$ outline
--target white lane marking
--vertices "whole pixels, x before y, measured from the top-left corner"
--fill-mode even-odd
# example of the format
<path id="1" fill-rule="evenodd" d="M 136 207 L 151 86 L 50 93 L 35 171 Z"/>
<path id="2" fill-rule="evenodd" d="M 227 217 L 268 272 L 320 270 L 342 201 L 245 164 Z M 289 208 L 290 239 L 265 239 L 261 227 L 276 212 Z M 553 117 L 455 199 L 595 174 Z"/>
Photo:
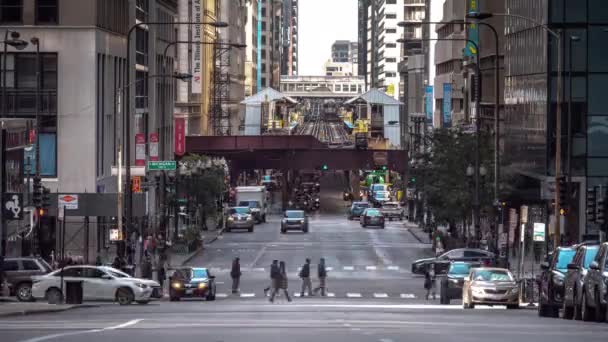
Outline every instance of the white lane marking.
<path id="1" fill-rule="evenodd" d="M 376 298 L 388 298 L 388 294 L 384 293 L 375 293 L 372 295 Z"/>
<path id="2" fill-rule="evenodd" d="M 344 265 L 343 270 L 348 271 L 354 271 L 354 266 L 345 266 Z"/>
<path id="3" fill-rule="evenodd" d="M 378 268 L 375 266 L 366 266 L 366 270 L 375 270 Z"/>
<path id="4" fill-rule="evenodd" d="M 360 293 L 347 293 L 346 296 L 350 298 L 360 298 L 362 297 Z"/>
<path id="5" fill-rule="evenodd" d="M 142 321 L 144 319 L 135 319 L 118 325 L 105 328 L 102 330 L 115 330 L 124 328 L 135 325 L 136 324 Z"/>
<path id="6" fill-rule="evenodd" d="M 222 285 L 226 283 L 222 281 L 218 281 L 219 282 L 215 282 L 217 283 L 215 284 Z"/>
<path id="7" fill-rule="evenodd" d="M 393 342 L 393 341 L 392 339 L 383 338 L 378 340 L 380 341 L 378 342 Z"/>
<path id="8" fill-rule="evenodd" d="M 398 266 L 388 266 L 387 269 L 390 270 L 398 270 L 401 268 Z"/>
<path id="9" fill-rule="evenodd" d="M 135 319 L 121 324 L 104 328 L 99 329 L 95 329 L 80 331 L 76 331 L 47 335 L 25 340 L 22 342 L 38 342 L 50 340 L 59 338 L 64 337 L 77 335 L 94 333 L 112 330 L 122 329 L 123 328 L 134 325 L 142 321 L 144 319 Z"/>
<path id="10" fill-rule="evenodd" d="M 294 292 L 293 296 L 296 297 L 300 297 L 300 293 L 296 292 Z"/>
<path id="11" fill-rule="evenodd" d="M 333 271 L 333 267 L 326 267 L 326 270 L 329 271 Z"/>
<path id="12" fill-rule="evenodd" d="M 221 298 L 227 298 L 228 296 L 228 294 L 224 293 L 218 293 L 217 292 L 216 297 Z"/>
<path id="13" fill-rule="evenodd" d="M 413 294 L 401 294 L 400 297 L 406 299 L 413 299 L 417 297 Z"/>
<path id="14" fill-rule="evenodd" d="M 326 296 L 329 297 L 335 297 L 335 293 L 326 293 Z"/>
<path id="15" fill-rule="evenodd" d="M 253 268 L 250 270 L 254 271 L 259 272 L 264 272 L 265 269 L 263 268 Z"/>
<path id="16" fill-rule="evenodd" d="M 250 298 L 255 297 L 255 293 L 241 293 L 240 296 L 242 298 Z"/>

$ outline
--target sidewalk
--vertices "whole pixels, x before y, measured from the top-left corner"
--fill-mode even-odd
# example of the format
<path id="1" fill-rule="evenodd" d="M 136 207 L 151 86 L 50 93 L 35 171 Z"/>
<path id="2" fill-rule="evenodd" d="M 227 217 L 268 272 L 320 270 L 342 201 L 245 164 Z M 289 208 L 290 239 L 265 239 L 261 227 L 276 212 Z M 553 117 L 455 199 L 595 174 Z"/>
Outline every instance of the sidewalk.
<path id="1" fill-rule="evenodd" d="M 0 298 L 0 317 L 19 316 L 37 314 L 60 312 L 81 308 L 89 308 L 98 307 L 98 305 L 89 304 L 71 305 L 66 304 L 58 305 L 42 303 L 30 303 L 18 302 L 8 298 L 2 297 L 4 298 Z"/>
<path id="2" fill-rule="evenodd" d="M 418 224 L 412 222 L 406 221 L 404 221 L 403 224 L 404 228 L 405 228 L 410 232 L 413 237 L 421 243 L 427 244 L 431 244 L 431 241 L 428 233 L 423 231 L 423 229 L 418 226 Z"/>
<path id="3" fill-rule="evenodd" d="M 205 249 L 207 245 L 211 244 L 217 240 L 220 239 L 224 231 L 223 228 L 221 229 L 205 231 L 202 234 L 202 246 L 197 249 L 196 251 L 188 253 L 171 253 L 169 257 L 169 263 L 173 266 L 181 266 L 188 262 L 197 255 Z"/>

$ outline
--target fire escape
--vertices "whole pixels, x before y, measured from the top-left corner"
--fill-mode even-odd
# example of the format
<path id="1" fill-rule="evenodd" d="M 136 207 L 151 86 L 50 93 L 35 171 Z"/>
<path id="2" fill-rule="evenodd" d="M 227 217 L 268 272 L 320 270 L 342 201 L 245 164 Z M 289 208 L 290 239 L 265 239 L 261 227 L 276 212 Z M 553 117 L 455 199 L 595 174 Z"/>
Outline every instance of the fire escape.
<path id="1" fill-rule="evenodd" d="M 213 131 L 213 135 L 218 136 L 222 136 L 231 135 L 230 115 L 229 111 L 224 107 L 229 103 L 230 80 L 230 53 L 229 55 L 230 46 L 218 40 L 214 45 L 214 65 L 211 110 L 211 114 Z"/>

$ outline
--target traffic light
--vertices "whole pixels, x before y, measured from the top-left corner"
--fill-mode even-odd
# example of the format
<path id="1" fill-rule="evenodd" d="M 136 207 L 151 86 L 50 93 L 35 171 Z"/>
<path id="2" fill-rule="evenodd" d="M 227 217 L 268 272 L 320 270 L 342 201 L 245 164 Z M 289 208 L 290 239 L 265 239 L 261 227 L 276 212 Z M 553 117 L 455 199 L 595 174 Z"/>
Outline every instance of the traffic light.
<path id="1" fill-rule="evenodd" d="M 41 178 L 36 176 L 34 177 L 33 178 L 33 188 L 32 201 L 32 205 L 37 208 L 40 208 L 42 203 L 42 189 Z"/>
<path id="2" fill-rule="evenodd" d="M 46 208 L 46 209 L 50 208 L 51 205 L 50 190 L 49 188 L 43 187 L 42 190 L 42 208 Z"/>
<path id="3" fill-rule="evenodd" d="M 596 223 L 603 224 L 605 223 L 606 203 L 605 198 L 600 196 L 597 200 L 596 222 Z"/>
<path id="4" fill-rule="evenodd" d="M 587 221 L 590 222 L 596 222 L 597 218 L 597 190 L 594 186 L 594 188 L 591 188 L 587 189 L 587 196 L 586 209 Z"/>
<path id="5" fill-rule="evenodd" d="M 563 216 L 566 212 L 568 200 L 567 202 L 567 185 L 566 178 L 562 176 L 563 177 L 560 177 L 558 181 L 559 183 L 559 207 L 565 210 L 562 213 L 561 209 L 560 212 Z"/>
<path id="6" fill-rule="evenodd" d="M 321 171 L 328 171 L 329 169 L 329 168 L 327 164 L 324 164 L 320 167 Z"/>

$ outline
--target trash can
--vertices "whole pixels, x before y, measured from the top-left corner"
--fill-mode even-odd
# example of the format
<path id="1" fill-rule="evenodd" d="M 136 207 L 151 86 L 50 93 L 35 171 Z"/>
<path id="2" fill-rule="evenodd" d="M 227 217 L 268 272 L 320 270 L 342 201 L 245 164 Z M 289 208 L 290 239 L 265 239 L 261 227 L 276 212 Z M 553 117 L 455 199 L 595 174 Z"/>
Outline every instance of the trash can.
<path id="1" fill-rule="evenodd" d="M 66 289 L 66 304 L 82 304 L 83 300 L 83 281 L 65 281 Z"/>

